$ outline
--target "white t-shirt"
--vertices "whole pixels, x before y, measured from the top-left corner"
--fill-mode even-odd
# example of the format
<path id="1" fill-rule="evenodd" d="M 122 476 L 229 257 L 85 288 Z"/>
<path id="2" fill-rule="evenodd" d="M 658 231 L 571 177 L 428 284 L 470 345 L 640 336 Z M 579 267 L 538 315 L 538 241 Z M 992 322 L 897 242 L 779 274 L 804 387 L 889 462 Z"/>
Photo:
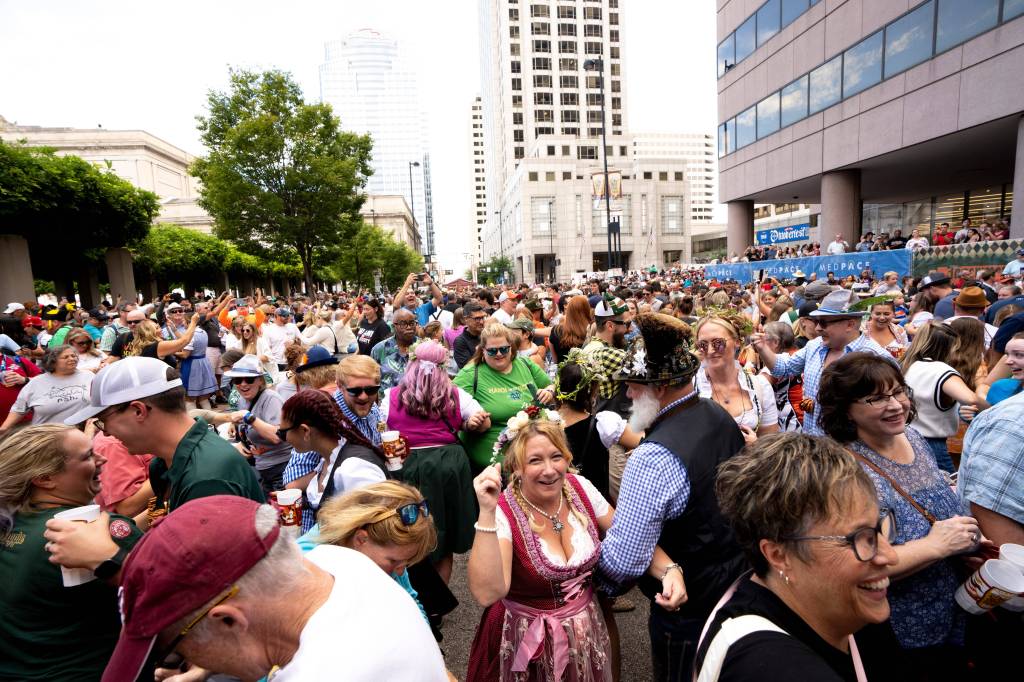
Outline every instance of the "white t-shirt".
<path id="1" fill-rule="evenodd" d="M 828 255 L 840 255 L 845 253 L 847 249 L 847 244 L 843 241 L 833 241 L 828 244 L 827 251 Z"/>
<path id="2" fill-rule="evenodd" d="M 309 618 L 301 633 L 298 650 L 291 660 L 272 677 L 273 682 L 380 682 L 390 680 L 409 682 L 447 682 L 445 665 L 429 627 L 409 594 L 364 554 L 342 547 L 321 544 L 304 557 L 336 578 L 328 600 Z"/>
<path id="3" fill-rule="evenodd" d="M 571 543 L 573 551 L 567 562 L 563 561 L 561 557 L 551 552 L 543 538 L 538 538 L 539 544 L 547 559 L 556 566 L 567 566 L 571 567 L 580 564 L 591 555 L 594 547 L 593 541 L 588 531 L 577 518 L 575 514 L 569 513 L 568 518 L 568 527 L 572 530 Z M 595 488 L 591 482 L 582 476 L 576 475 L 577 479 L 581 484 L 598 519 L 602 518 L 610 512 L 610 505 L 600 492 Z M 499 506 L 495 513 L 497 538 L 512 542 L 512 533 L 509 521 Z M 534 516 L 539 521 L 544 521 L 542 517 L 534 511 Z"/>
<path id="4" fill-rule="evenodd" d="M 268 321 L 262 326 L 262 337 L 268 342 L 272 359 L 278 365 L 285 364 L 285 345 L 289 342 L 301 337 L 300 331 L 294 323 L 288 323 L 284 325 L 277 325 L 276 322 Z"/>
<path id="5" fill-rule="evenodd" d="M 90 387 L 95 374 L 89 371 L 80 369 L 70 376 L 58 376 L 49 373 L 41 374 L 32 378 L 19 393 L 11 411 L 21 414 L 34 410 L 32 424 L 61 423 L 87 404 L 90 398 Z"/>
<path id="6" fill-rule="evenodd" d="M 498 308 L 492 315 L 493 318 L 506 325 L 511 324 L 513 319 L 512 315 L 511 315 L 501 308 Z"/>

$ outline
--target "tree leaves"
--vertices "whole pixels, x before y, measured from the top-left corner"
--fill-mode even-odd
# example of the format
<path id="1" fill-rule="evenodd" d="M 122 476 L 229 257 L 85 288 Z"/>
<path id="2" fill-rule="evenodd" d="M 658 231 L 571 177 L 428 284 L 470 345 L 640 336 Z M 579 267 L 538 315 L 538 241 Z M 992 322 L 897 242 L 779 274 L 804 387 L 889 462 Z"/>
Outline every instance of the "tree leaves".
<path id="1" fill-rule="evenodd" d="M 381 270 L 381 284 L 392 290 L 399 289 L 408 273 L 422 271 L 423 263 L 422 256 L 403 243 L 396 240 L 392 235 L 373 225 L 361 223 L 354 233 L 347 239 L 343 248 L 337 250 L 336 271 L 340 280 L 364 288 L 372 289 L 374 285 L 374 272 Z"/>

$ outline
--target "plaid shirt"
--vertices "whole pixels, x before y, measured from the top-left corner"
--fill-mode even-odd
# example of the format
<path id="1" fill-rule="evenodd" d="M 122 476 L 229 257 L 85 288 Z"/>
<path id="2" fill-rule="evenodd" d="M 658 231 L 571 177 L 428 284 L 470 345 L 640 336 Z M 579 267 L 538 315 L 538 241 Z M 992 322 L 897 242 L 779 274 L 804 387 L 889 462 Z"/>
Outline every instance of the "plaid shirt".
<path id="1" fill-rule="evenodd" d="M 396 340 L 393 336 L 376 344 L 371 350 L 371 357 L 381 366 L 381 390 L 384 391 L 397 385 L 401 380 L 409 363 L 408 350 L 403 355 L 398 346 Z"/>
<path id="2" fill-rule="evenodd" d="M 378 404 L 374 403 L 369 413 L 366 417 L 358 417 L 351 409 L 348 405 L 340 389 L 334 394 L 334 398 L 346 418 L 354 424 L 358 431 L 375 445 L 381 446 L 381 433 L 378 429 L 378 425 L 384 421 L 381 416 Z"/>
<path id="3" fill-rule="evenodd" d="M 599 564 L 602 591 L 610 593 L 615 592 L 615 585 L 624 583 L 643 575 L 648 569 L 665 521 L 679 517 L 686 508 L 690 492 L 690 481 L 684 464 L 672 451 L 657 443 L 645 441 L 634 449 L 627 462 L 622 478 L 614 521 L 601 544 Z M 666 406 L 658 413 L 658 417 L 695 395 L 691 393 Z"/>
<path id="4" fill-rule="evenodd" d="M 303 452 L 299 452 L 293 449 L 290 459 L 282 475 L 284 484 L 287 484 L 313 472 L 318 464 L 321 460 L 321 456 L 316 451 Z"/>
<path id="5" fill-rule="evenodd" d="M 820 406 L 817 401 L 817 394 L 825 361 L 830 349 L 824 345 L 822 338 L 818 337 L 808 342 L 806 346 L 792 355 L 786 354 L 777 355 L 771 374 L 775 377 L 785 377 L 803 374 L 803 398 L 815 400 L 813 412 L 804 416 L 803 431 L 806 435 L 824 436 L 824 431 L 819 424 Z M 844 347 L 844 353 L 857 352 L 869 352 L 884 358 L 899 367 L 892 355 L 868 336 L 862 334 Z"/>
<path id="6" fill-rule="evenodd" d="M 624 364 L 626 357 L 626 350 L 615 348 L 602 339 L 594 338 L 584 347 L 584 352 L 594 357 L 598 362 L 605 378 L 599 381 L 600 398 L 607 399 L 614 397 L 618 382 L 611 378 Z"/>
<path id="7" fill-rule="evenodd" d="M 1024 440 L 1020 433 L 1020 426 L 1024 419 L 1024 394 L 1018 394 L 979 414 L 972 422 L 965 435 L 957 485 L 958 494 L 965 503 L 971 502 L 1024 524 Z"/>

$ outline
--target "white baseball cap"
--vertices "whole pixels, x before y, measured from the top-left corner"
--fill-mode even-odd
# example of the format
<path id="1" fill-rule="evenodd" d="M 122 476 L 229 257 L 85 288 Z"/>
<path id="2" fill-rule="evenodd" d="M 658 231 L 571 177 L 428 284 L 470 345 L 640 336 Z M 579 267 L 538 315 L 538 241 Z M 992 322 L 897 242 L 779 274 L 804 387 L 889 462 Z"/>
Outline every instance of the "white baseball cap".
<path id="1" fill-rule="evenodd" d="M 25 306 L 21 303 L 17 302 L 9 302 L 3 314 L 10 314 L 16 311 L 21 310 L 25 310 Z"/>
<path id="2" fill-rule="evenodd" d="M 90 404 L 66 419 L 64 424 L 77 425 L 97 415 L 109 407 L 147 398 L 183 385 L 180 378 L 168 380 L 166 377 L 169 366 L 159 359 L 144 357 L 128 357 L 108 365 L 99 371 L 92 381 L 91 388 Z"/>

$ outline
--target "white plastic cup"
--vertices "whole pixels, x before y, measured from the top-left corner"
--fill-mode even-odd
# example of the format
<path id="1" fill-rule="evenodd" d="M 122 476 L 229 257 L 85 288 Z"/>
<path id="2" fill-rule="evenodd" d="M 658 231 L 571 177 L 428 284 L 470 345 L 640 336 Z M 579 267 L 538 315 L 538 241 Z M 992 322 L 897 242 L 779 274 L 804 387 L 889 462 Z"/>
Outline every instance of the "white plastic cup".
<path id="1" fill-rule="evenodd" d="M 976 571 L 956 590 L 955 600 L 963 609 L 973 614 L 982 614 L 995 607 L 1024 592 L 1024 575 L 1019 568 L 1009 561 L 997 559 L 987 561 Z"/>
<path id="2" fill-rule="evenodd" d="M 289 506 L 295 504 L 301 499 L 302 491 L 297 489 L 285 489 L 276 493 L 278 504 L 282 506 Z"/>
<path id="3" fill-rule="evenodd" d="M 1024 546 L 1012 543 L 1005 543 L 1000 546 L 999 557 L 1000 560 L 1008 561 L 1017 567 L 1020 572 L 1024 575 Z M 1012 611 L 1019 612 L 1024 611 L 1024 596 L 1017 596 L 1012 598 L 1000 605 L 1003 608 Z"/>
<path id="4" fill-rule="evenodd" d="M 101 510 L 99 505 L 92 504 L 63 511 L 55 514 L 53 518 L 62 520 L 87 523 L 97 520 L 100 516 Z M 92 570 L 80 568 L 68 568 L 61 566 L 63 585 L 69 587 L 85 584 L 96 579 Z"/>

